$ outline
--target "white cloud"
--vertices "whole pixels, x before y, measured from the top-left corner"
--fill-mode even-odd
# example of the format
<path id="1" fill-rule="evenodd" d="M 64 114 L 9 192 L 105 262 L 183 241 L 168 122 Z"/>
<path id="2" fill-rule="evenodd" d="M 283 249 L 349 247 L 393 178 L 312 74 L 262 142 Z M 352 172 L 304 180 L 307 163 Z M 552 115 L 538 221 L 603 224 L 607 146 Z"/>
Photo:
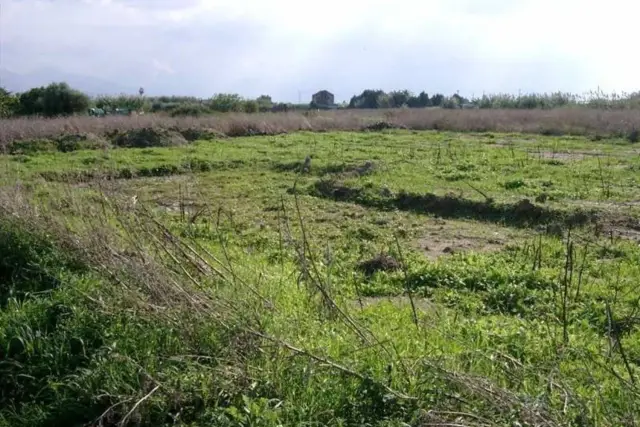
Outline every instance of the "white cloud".
<path id="1" fill-rule="evenodd" d="M 152 65 L 155 70 L 157 75 L 164 73 L 169 74 L 173 74 L 177 73 L 175 71 L 170 64 L 159 60 L 155 58 L 152 61 Z"/>
<path id="2" fill-rule="evenodd" d="M 564 90 L 585 91 L 600 86 L 607 90 L 635 90 L 640 57 L 635 55 L 634 18 L 640 10 L 632 0 L 610 0 L 605 3 L 574 0 L 329 0 L 305 3 L 292 0 L 157 0 L 3 0 L 0 26 L 2 50 L 0 66 L 20 72 L 45 66 L 143 86 L 151 92 L 186 93 L 207 96 L 215 92 L 236 91 L 249 96 L 270 92 L 275 98 L 297 99 L 297 91 L 326 86 L 343 99 L 367 87 L 393 88 L 447 92 L 457 88 L 468 94 L 472 92 Z"/>

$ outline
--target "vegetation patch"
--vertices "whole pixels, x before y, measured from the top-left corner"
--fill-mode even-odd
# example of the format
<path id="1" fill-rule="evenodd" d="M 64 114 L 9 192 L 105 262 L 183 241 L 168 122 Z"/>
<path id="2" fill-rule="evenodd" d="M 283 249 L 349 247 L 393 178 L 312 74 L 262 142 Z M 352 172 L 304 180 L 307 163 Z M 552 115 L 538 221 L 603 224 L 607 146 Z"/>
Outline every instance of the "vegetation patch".
<path id="1" fill-rule="evenodd" d="M 187 160 L 180 164 L 159 164 L 155 166 L 148 167 L 144 166 L 140 167 L 124 167 L 117 169 L 104 169 L 69 171 L 43 171 L 39 175 L 47 181 L 56 182 L 77 183 L 104 180 L 127 179 L 157 177 L 179 175 L 193 173 L 202 173 L 217 170 L 223 170 L 241 167 L 245 163 L 242 161 L 209 161 L 197 158 Z"/>
<path id="2" fill-rule="evenodd" d="M 9 145 L 8 150 L 9 154 L 20 155 L 31 155 L 39 153 L 60 151 L 61 152 L 68 152 L 80 150 L 105 149 L 111 146 L 108 140 L 91 133 L 85 134 L 65 134 L 52 139 L 21 140 L 15 141 Z"/>
<path id="3" fill-rule="evenodd" d="M 278 162 L 273 165 L 273 169 L 279 172 L 293 172 L 310 173 L 317 176 L 331 175 L 345 179 L 351 177 L 362 177 L 373 173 L 380 167 L 374 161 L 366 161 L 361 164 L 337 163 L 333 163 L 317 166 L 313 164 L 313 160 L 310 156 L 308 166 L 305 161 L 283 162 Z"/>
<path id="4" fill-rule="evenodd" d="M 368 131 L 372 131 L 377 132 L 385 130 L 398 129 L 407 129 L 407 127 L 399 124 L 383 121 L 379 121 L 363 127 L 363 130 Z"/>
<path id="5" fill-rule="evenodd" d="M 324 130 L 347 128 L 352 132 L 300 133 L 230 139 L 217 136 L 215 142 L 136 149 L 62 152 L 44 142 L 42 152 L 1 156 L 0 221 L 0 426 L 262 426 L 315 425 L 344 426 L 636 426 L 640 421 L 640 327 L 637 284 L 640 270 L 638 191 L 636 150 L 623 140 L 599 142 L 583 138 L 411 131 L 358 132 L 371 117 L 316 112 L 297 122 L 301 115 L 166 117 L 115 117 L 38 120 L 37 139 L 72 123 L 77 134 L 90 122 L 100 136 L 113 129 L 216 129 L 225 134 L 231 121 L 273 134 L 289 129 Z M 497 119 L 494 112 L 455 110 L 402 110 L 379 112 L 379 119 L 418 128 L 434 125 L 482 128 L 490 118 L 494 127 L 543 125 L 526 110 Z M 532 146 L 543 152 L 601 152 L 609 160 L 603 166 L 594 155 L 552 165 L 530 155 Z M 549 110 L 542 120 L 557 120 L 557 129 L 570 130 L 576 123 Z M 218 97 L 219 108 L 234 109 L 233 99 Z M 0 129 L 0 140 L 8 135 L 15 121 Z M 308 154 L 309 174 L 298 174 Z M 85 185 L 68 185 L 75 179 L 92 181 Z M 204 136 L 195 133 L 186 140 L 197 141 Z M 587 123 L 602 126 L 596 116 Z"/>
<path id="6" fill-rule="evenodd" d="M 572 212 L 562 211 L 536 205 L 525 199 L 513 204 L 505 203 L 497 203 L 490 200 L 479 201 L 460 197 L 450 194 L 442 196 L 431 194 L 418 194 L 401 191 L 396 195 L 390 194 L 384 189 L 379 189 L 372 187 L 354 187 L 329 179 L 320 179 L 309 188 L 308 193 L 317 197 L 330 198 L 337 201 L 353 202 L 367 206 L 383 209 L 397 209 L 430 214 L 445 218 L 468 218 L 485 221 L 496 222 L 501 222 L 515 226 L 528 227 L 538 224 L 545 224 L 553 222 L 562 222 L 577 226 L 589 224 L 597 219 L 597 212 L 578 210 Z"/>

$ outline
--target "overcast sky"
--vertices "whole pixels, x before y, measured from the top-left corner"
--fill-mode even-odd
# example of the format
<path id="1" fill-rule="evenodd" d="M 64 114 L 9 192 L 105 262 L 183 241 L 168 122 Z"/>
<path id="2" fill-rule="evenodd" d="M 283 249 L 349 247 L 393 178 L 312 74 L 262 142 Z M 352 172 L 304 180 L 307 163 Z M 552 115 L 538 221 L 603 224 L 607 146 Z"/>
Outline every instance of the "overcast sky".
<path id="1" fill-rule="evenodd" d="M 328 0 L 310 2 L 293 0 L 0 0 L 0 67 L 22 74 L 45 68 L 96 77 L 132 87 L 143 86 L 149 94 L 183 94 L 207 97 L 219 92 L 235 92 L 250 97 L 268 93 L 278 100 L 297 101 L 299 91 L 305 103 L 314 91 L 326 88 L 342 101 L 366 88 L 423 90 L 448 94 L 459 90 L 462 95 L 502 92 L 539 92 L 560 90 L 581 93 L 599 87 L 606 91 L 633 91 L 640 88 L 640 61 L 636 23 L 640 7 L 632 0 L 585 1 L 577 0 Z"/>

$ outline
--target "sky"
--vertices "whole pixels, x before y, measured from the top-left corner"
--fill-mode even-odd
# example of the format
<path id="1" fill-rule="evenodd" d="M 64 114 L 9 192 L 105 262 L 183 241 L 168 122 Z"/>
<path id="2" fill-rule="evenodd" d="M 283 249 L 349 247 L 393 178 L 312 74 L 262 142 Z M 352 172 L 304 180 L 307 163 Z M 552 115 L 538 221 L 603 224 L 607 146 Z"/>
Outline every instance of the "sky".
<path id="1" fill-rule="evenodd" d="M 121 89 L 144 87 L 147 94 L 187 95 L 209 97 L 216 93 L 238 93 L 249 98 L 269 93 L 275 100 L 309 102 L 312 93 L 323 88 L 335 93 L 337 100 L 346 100 L 365 89 L 408 90 L 469 96 L 485 93 L 521 93 L 559 91 L 578 93 L 599 89 L 608 92 L 634 91 L 640 88 L 640 56 L 637 51 L 635 23 L 640 5 L 630 0 L 587 1 L 567 0 L 325 0 L 313 2 L 283 0 L 0 0 L 0 68 L 19 74 L 42 73 L 47 70 L 99 79 Z"/>

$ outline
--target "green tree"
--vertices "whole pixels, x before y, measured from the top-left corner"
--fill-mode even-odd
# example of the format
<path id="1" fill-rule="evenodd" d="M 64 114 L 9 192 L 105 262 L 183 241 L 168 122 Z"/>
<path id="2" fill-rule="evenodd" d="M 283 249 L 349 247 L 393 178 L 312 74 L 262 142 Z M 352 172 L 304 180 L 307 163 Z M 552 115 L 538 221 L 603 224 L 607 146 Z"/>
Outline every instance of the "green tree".
<path id="1" fill-rule="evenodd" d="M 209 101 L 209 108 L 214 111 L 223 112 L 240 112 L 244 110 L 244 100 L 240 95 L 236 94 L 225 94 L 223 93 L 214 95 Z"/>
<path id="2" fill-rule="evenodd" d="M 430 100 L 430 104 L 433 106 L 442 106 L 445 100 L 445 98 L 443 94 L 436 94 L 432 96 Z"/>
<path id="3" fill-rule="evenodd" d="M 20 95 L 19 100 L 19 106 L 18 110 L 20 114 L 29 115 L 43 115 L 49 117 L 71 115 L 75 113 L 85 112 L 89 106 L 89 97 L 81 92 L 70 88 L 68 84 L 63 83 L 52 83 L 45 87 L 34 88 Z"/>
<path id="4" fill-rule="evenodd" d="M 384 91 L 380 90 L 370 90 L 368 89 L 363 91 L 360 95 L 354 95 L 351 99 L 349 104 L 349 108 L 368 109 L 386 108 L 389 105 L 388 96 Z"/>
<path id="5" fill-rule="evenodd" d="M 259 108 L 259 111 L 263 112 L 270 111 L 274 105 L 271 96 L 267 95 L 260 95 L 256 100 L 258 104 Z"/>
<path id="6" fill-rule="evenodd" d="M 19 102 L 18 98 L 5 89 L 0 86 L 0 118 L 6 118 L 11 117 L 18 112 Z"/>
<path id="7" fill-rule="evenodd" d="M 389 93 L 389 97 L 391 101 L 392 106 L 398 108 L 404 106 L 409 106 L 409 100 L 414 97 L 411 92 L 407 90 L 403 90 L 401 91 L 393 91 Z"/>

